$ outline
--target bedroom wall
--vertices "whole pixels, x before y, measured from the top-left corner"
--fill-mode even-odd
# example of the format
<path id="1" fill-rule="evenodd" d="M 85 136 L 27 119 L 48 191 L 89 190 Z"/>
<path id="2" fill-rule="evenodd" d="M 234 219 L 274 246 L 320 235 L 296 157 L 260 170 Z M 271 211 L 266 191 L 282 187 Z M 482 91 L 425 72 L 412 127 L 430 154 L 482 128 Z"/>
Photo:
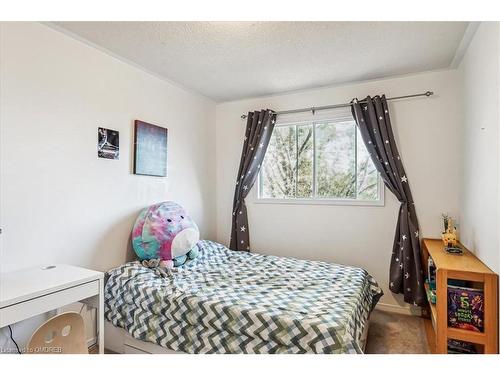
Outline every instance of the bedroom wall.
<path id="1" fill-rule="evenodd" d="M 499 188 L 500 166 L 500 128 L 500 27 L 498 22 L 481 22 L 459 67 L 459 71 L 463 86 L 463 118 L 461 132 L 461 180 L 460 207 L 461 241 L 492 269 L 496 272 L 500 272 L 499 220 L 500 210 Z"/>
<path id="2" fill-rule="evenodd" d="M 44 264 L 65 263 L 105 270 L 124 262 L 131 228 L 140 209 L 155 202 L 174 199 L 186 207 L 200 227 L 202 237 L 215 239 L 215 182 L 214 143 L 215 105 L 212 101 L 167 82 L 123 62 L 45 25 L 36 23 L 1 23 L 0 36 L 0 161 L 1 176 L 0 189 L 0 220 L 2 231 L 0 238 L 0 272 Z M 133 119 L 139 119 L 169 128 L 168 151 L 168 178 L 162 178 L 132 175 L 133 139 Z M 120 131 L 120 160 L 97 159 L 97 130 L 101 126 Z M 13 327 L 22 345 L 32 331 L 28 328 Z M 2 336 L 0 346 L 9 341 Z M 38 322 L 32 322 L 33 329 Z"/>
<path id="3" fill-rule="evenodd" d="M 459 134 L 461 115 L 461 94 L 457 70 L 448 70 L 334 87 L 322 88 L 269 97 L 262 97 L 218 104 L 216 112 L 217 240 L 228 245 L 230 231 L 232 202 L 235 176 L 237 172 L 246 122 L 240 119 L 240 115 L 249 111 L 264 108 L 280 110 L 348 102 L 353 98 L 384 93 L 389 97 L 433 90 L 435 94 L 431 99 L 423 98 L 389 103 L 395 133 L 414 197 L 420 222 L 422 235 L 426 237 L 439 237 L 441 230 L 441 212 L 448 212 L 456 217 L 458 213 L 458 194 L 459 174 L 455 152 L 459 146 Z M 382 307 L 398 311 L 408 311 L 409 307 L 388 290 L 388 272 L 398 208 L 398 201 L 386 190 L 384 207 L 271 204 L 254 203 L 256 191 L 255 185 L 247 202 L 252 250 L 261 253 L 312 259 L 360 266 L 368 270 L 378 281 L 386 294 L 381 301 Z"/>

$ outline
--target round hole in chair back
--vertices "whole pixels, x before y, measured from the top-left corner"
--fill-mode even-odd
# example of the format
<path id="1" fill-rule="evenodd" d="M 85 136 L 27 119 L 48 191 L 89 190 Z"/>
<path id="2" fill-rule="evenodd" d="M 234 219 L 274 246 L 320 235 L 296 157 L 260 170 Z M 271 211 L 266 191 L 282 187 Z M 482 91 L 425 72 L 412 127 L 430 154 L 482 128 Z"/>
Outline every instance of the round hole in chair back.
<path id="1" fill-rule="evenodd" d="M 68 336 L 71 331 L 71 327 L 70 325 L 66 325 L 61 331 L 63 337 Z"/>
<path id="2" fill-rule="evenodd" d="M 54 339 L 56 335 L 56 332 L 54 331 L 51 331 L 47 332 L 44 338 L 44 342 L 47 344 L 50 344 Z"/>

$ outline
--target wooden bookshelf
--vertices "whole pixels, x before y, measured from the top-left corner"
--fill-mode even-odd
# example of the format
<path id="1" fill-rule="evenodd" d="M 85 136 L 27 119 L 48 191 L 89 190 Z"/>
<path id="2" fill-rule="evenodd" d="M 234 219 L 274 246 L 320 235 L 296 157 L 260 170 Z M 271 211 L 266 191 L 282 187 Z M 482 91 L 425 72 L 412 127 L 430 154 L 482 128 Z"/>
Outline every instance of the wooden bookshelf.
<path id="1" fill-rule="evenodd" d="M 457 339 L 475 344 L 481 353 L 498 353 L 498 276 L 467 249 L 463 245 L 459 244 L 463 251 L 462 255 L 447 254 L 441 240 L 433 239 L 423 239 L 422 244 L 423 265 L 427 271 L 427 263 L 429 256 L 433 259 L 436 269 L 436 305 L 429 303 L 428 309 L 424 309 L 423 315 L 429 318 L 426 322 L 426 331 L 430 349 L 432 353 L 447 354 L 447 339 Z M 448 279 L 468 281 L 484 290 L 484 332 L 478 332 L 448 327 L 448 317 L 447 294 Z"/>

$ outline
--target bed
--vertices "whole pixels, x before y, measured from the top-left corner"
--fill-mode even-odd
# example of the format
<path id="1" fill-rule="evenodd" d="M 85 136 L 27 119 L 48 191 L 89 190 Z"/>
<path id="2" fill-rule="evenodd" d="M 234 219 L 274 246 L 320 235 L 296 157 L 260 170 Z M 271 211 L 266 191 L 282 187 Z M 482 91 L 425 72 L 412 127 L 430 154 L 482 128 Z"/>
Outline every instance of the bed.
<path id="1" fill-rule="evenodd" d="M 200 255 L 194 260 L 165 274 L 143 266 L 139 261 L 129 262 L 108 272 L 105 290 L 105 317 L 112 327 L 122 331 L 131 342 L 140 342 L 169 351 L 189 353 L 362 353 L 363 335 L 366 331 L 369 315 L 383 293 L 373 278 L 363 269 L 350 266 L 233 251 L 220 244 L 209 241 L 199 241 Z"/>

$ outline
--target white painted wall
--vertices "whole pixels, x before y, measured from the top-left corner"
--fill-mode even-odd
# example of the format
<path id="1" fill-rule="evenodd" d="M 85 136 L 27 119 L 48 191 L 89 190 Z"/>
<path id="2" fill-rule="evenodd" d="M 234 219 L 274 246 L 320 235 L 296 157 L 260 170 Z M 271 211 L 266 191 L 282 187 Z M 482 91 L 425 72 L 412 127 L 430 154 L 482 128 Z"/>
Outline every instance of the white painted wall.
<path id="1" fill-rule="evenodd" d="M 185 91 L 122 62 L 46 26 L 34 23 L 3 23 L 1 33 L 1 223 L 3 231 L 1 246 L 1 271 L 53 262 L 67 263 L 105 270 L 124 261 L 129 232 L 139 210 L 151 203 L 169 199 L 178 201 L 186 207 L 200 227 L 203 239 L 215 236 L 215 225 L 212 219 L 214 187 L 214 135 L 215 107 L 212 101 Z M 168 178 L 159 178 L 133 175 L 133 119 L 140 119 L 169 128 Z M 120 130 L 120 160 L 97 159 L 97 130 L 99 126 Z"/>
<path id="2" fill-rule="evenodd" d="M 395 134 L 414 196 L 423 237 L 438 237 L 442 229 L 440 215 L 444 211 L 456 216 L 458 212 L 458 191 L 459 175 L 456 154 L 459 144 L 459 134 L 461 115 L 461 95 L 457 70 L 448 70 L 343 86 L 317 89 L 283 95 L 230 102 L 217 105 L 216 120 L 217 210 L 217 241 L 228 245 L 230 230 L 233 191 L 246 123 L 239 116 L 249 111 L 264 108 L 280 110 L 348 102 L 353 98 L 385 93 L 388 97 L 422 92 L 433 90 L 436 95 L 429 99 L 423 98 L 389 103 Z M 252 203 L 252 198 L 247 200 L 252 250 L 261 253 L 312 259 L 355 265 L 365 268 L 377 279 L 386 294 L 380 303 L 407 308 L 399 297 L 395 298 L 388 289 L 388 273 L 398 209 L 398 201 L 386 190 L 384 207 L 260 204 Z M 254 197 L 257 189 L 255 185 L 249 197 Z"/>
<path id="3" fill-rule="evenodd" d="M 215 185 L 214 140 L 215 103 L 157 78 L 48 27 L 37 23 L 0 23 L 0 168 L 1 172 L 0 195 L 0 221 L 3 232 L 0 236 L 0 271 L 4 272 L 15 269 L 59 262 L 105 270 L 124 262 L 131 228 L 140 209 L 155 202 L 173 199 L 186 207 L 198 224 L 203 238 L 215 239 Z M 163 178 L 132 175 L 133 149 L 133 119 L 139 119 L 169 128 L 168 177 Z M 97 159 L 97 129 L 100 125 L 120 131 L 120 160 Z M 13 327 L 21 341 L 27 339 L 29 330 Z M 1 337 L 0 345 L 7 342 Z"/>
<path id="4" fill-rule="evenodd" d="M 460 201 L 461 241 L 492 269 L 496 272 L 500 272 L 500 249 L 499 242 L 500 218 L 499 182 L 500 174 L 500 133 L 499 129 L 500 117 L 500 27 L 498 22 L 481 22 L 459 67 L 459 72 L 463 87 L 463 118 L 461 130 L 461 185 Z"/>

